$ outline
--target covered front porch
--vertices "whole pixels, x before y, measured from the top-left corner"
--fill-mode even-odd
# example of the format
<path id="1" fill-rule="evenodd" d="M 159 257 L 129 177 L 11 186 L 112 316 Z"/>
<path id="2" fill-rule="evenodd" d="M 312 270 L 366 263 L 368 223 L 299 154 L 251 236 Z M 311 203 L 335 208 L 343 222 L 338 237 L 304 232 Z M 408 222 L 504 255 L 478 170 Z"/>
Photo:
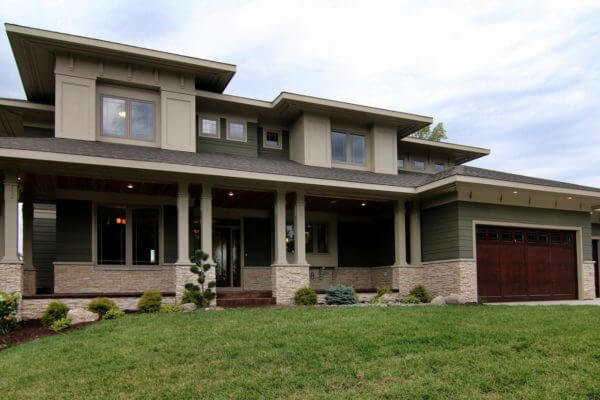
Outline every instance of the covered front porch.
<path id="1" fill-rule="evenodd" d="M 202 176 L 164 174 L 109 168 L 101 171 L 64 165 L 51 167 L 33 163 L 4 171 L 2 215 L 2 274 L 1 291 L 22 291 L 25 314 L 32 316 L 42 310 L 45 304 L 55 298 L 68 299 L 71 303 L 98 296 L 112 297 L 129 309 L 144 290 L 160 290 L 168 303 L 181 300 L 185 284 L 195 279 L 189 270 L 195 249 L 207 249 L 215 266 L 210 272 L 217 283 L 217 293 L 259 293 L 266 293 L 278 304 L 291 304 L 294 292 L 300 287 L 311 286 L 320 292 L 337 283 L 353 286 L 357 291 L 374 291 L 378 287 L 388 286 L 400 291 L 407 291 L 403 277 L 411 266 L 420 266 L 420 207 L 407 196 L 400 198 L 353 190 L 343 191 L 265 181 L 257 182 Z"/>

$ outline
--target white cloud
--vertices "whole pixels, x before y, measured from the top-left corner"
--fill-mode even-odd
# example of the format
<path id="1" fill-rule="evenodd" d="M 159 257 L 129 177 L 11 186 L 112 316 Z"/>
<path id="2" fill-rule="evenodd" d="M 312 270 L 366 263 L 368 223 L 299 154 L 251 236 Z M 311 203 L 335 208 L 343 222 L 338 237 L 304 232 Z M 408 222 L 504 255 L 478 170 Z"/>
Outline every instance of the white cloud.
<path id="1" fill-rule="evenodd" d="M 230 2 L 175 2 L 169 7 L 149 2 L 106 2 L 98 3 L 60 2 L 29 4 L 5 3 L 0 12 L 5 21 L 97 37 L 237 64 L 238 72 L 227 91 L 234 94 L 271 100 L 282 90 L 286 90 L 429 115 L 446 124 L 452 141 L 492 148 L 492 155 L 474 164 L 487 167 L 600 186 L 600 123 L 594 118 L 600 108 L 600 45 L 600 3 L 591 1 L 566 2 L 562 1 L 462 1 L 458 2 L 370 1 L 306 1 L 298 2 L 257 0 Z M 1 81 L 10 96 L 18 92 L 18 80 L 5 38 L 0 44 L 0 66 L 13 68 Z"/>

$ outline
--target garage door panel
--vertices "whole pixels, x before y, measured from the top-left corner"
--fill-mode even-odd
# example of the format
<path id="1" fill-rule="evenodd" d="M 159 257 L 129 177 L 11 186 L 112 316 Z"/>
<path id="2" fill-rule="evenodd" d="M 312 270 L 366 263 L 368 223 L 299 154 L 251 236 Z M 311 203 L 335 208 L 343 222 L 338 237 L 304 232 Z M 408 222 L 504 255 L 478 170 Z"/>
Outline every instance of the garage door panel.
<path id="1" fill-rule="evenodd" d="M 577 297 L 577 278 L 575 236 L 574 232 L 512 228 L 508 227 L 492 227 L 478 226 L 476 232 L 478 287 L 479 296 L 488 301 L 550 300 L 555 299 L 572 299 Z"/>

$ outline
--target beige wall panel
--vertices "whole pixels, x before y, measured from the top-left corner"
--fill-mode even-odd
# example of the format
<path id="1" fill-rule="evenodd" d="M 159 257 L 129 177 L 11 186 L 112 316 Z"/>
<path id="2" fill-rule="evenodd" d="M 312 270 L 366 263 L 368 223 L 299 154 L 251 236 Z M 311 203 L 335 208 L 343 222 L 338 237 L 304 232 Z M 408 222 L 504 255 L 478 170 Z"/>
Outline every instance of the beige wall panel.
<path id="1" fill-rule="evenodd" d="M 96 87 L 95 80 L 91 79 L 81 78 L 56 74 L 56 97 L 55 120 L 55 136 L 61 138 L 87 140 L 91 141 L 95 140 L 95 93 Z"/>
<path id="2" fill-rule="evenodd" d="M 392 127 L 378 125 L 374 125 L 371 129 L 370 133 L 371 143 L 371 158 L 371 170 L 376 173 L 397 174 L 397 131 Z"/>
<path id="3" fill-rule="evenodd" d="M 331 143 L 330 134 L 331 130 L 329 118 L 318 116 L 304 114 L 305 122 L 304 121 L 305 136 L 305 160 L 307 165 L 326 167 L 331 167 Z"/>
<path id="4" fill-rule="evenodd" d="M 165 91 L 161 91 L 161 95 L 162 113 L 161 118 L 162 134 L 161 147 L 165 149 L 195 152 L 195 97 L 190 95 Z"/>
<path id="5" fill-rule="evenodd" d="M 290 135 L 290 159 L 299 163 L 305 164 L 304 141 L 304 119 L 301 115 L 292 125 Z"/>

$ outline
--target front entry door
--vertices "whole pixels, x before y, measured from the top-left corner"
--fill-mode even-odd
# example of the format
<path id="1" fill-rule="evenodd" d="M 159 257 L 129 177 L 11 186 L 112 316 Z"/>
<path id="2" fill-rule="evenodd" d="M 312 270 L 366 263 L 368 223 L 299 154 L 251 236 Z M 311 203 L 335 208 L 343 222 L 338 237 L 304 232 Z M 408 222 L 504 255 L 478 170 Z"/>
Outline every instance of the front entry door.
<path id="1" fill-rule="evenodd" d="M 213 258 L 216 264 L 216 277 L 217 287 L 240 287 L 240 231 L 239 227 L 233 226 L 215 226 L 213 230 Z"/>

